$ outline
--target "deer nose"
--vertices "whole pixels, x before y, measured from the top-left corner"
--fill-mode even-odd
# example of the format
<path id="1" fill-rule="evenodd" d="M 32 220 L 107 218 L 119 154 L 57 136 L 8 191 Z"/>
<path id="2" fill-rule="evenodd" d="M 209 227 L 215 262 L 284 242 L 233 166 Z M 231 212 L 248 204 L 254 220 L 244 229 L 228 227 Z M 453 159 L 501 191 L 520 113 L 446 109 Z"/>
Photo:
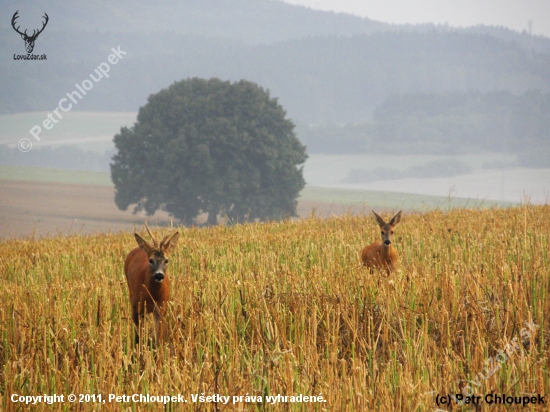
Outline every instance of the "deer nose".
<path id="1" fill-rule="evenodd" d="M 389 240 L 385 240 L 384 243 L 387 247 L 388 246 L 391 244 L 391 241 Z"/>
<path id="2" fill-rule="evenodd" d="M 164 273 L 160 272 L 157 272 L 154 276 L 155 281 L 160 282 L 162 282 L 164 278 Z"/>

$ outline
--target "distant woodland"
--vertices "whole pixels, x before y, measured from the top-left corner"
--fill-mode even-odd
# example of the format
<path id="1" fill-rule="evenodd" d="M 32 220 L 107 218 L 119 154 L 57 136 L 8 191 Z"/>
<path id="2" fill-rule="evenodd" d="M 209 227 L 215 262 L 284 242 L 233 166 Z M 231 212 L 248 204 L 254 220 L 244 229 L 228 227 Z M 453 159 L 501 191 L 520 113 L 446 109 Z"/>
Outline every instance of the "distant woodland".
<path id="1" fill-rule="evenodd" d="M 523 164 L 548 168 L 550 140 L 550 39 L 495 27 L 478 27 L 463 29 L 432 25 L 394 26 L 348 15 L 316 11 L 275 1 L 217 0 L 188 0 L 172 4 L 155 5 L 144 1 L 96 2 L 92 6 L 63 1 L 27 6 L 27 12 L 41 16 L 45 6 L 50 17 L 49 25 L 36 42 L 35 53 L 47 53 L 47 61 L 36 62 L 13 61 L 13 54 L 24 52 L 23 42 L 9 25 L 12 3 L 2 0 L 0 79 L 0 114 L 35 111 L 53 111 L 62 97 L 89 76 L 98 65 L 106 60 L 111 48 L 120 46 L 128 54 L 72 109 L 86 111 L 137 111 L 150 95 L 181 79 L 192 77 L 217 77 L 223 80 L 250 80 L 269 90 L 272 97 L 276 97 L 297 126 L 297 134 L 311 153 L 352 153 L 370 151 L 389 153 L 466 153 L 480 150 L 514 152 Z"/>
<path id="2" fill-rule="evenodd" d="M 414 93 L 389 96 L 374 112 L 372 121 L 359 124 L 338 125 L 298 126 L 298 133 L 311 153 L 358 153 L 461 154 L 481 152 L 517 153 L 519 164 L 528 167 L 550 167 L 550 94 L 531 90 L 518 96 L 508 92 L 450 92 L 441 94 L 425 93 Z"/>

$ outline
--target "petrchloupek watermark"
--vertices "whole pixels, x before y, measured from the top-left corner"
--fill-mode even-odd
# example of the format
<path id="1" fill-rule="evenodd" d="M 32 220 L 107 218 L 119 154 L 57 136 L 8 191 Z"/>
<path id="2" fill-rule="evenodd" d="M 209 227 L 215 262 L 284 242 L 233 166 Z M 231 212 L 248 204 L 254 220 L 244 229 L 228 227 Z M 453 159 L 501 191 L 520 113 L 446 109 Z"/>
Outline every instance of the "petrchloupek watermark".
<path id="1" fill-rule="evenodd" d="M 59 112 L 67 113 L 73 108 L 73 104 L 77 104 L 94 86 L 94 82 L 97 83 L 103 78 L 108 78 L 111 66 L 107 62 L 102 62 L 89 76 L 92 80 L 86 79 L 79 84 L 75 84 L 76 90 L 65 94 L 68 96 L 59 100 L 57 108 L 48 114 L 42 123 L 43 128 L 50 130 L 64 117 Z M 116 65 L 123 57 L 127 52 L 121 50 L 119 45 L 117 49 L 111 48 L 112 53 L 107 57 L 107 61 L 112 65 Z M 23 152 L 28 152 L 32 147 L 32 143 L 30 139 L 26 138 L 22 138 L 18 143 L 18 148 Z M 28 131 L 37 141 L 41 140 L 39 136 L 42 131 L 41 125 L 35 125 Z"/>
<path id="2" fill-rule="evenodd" d="M 505 345 L 503 349 L 499 349 L 496 355 L 490 358 L 485 361 L 483 370 L 478 372 L 472 380 L 460 380 L 456 382 L 459 384 L 465 382 L 468 384 L 462 386 L 461 391 L 464 396 L 469 397 L 473 395 L 476 388 L 478 389 L 482 386 L 483 382 L 487 380 L 497 372 L 507 360 L 519 350 L 522 344 L 526 344 L 540 327 L 532 322 L 525 321 L 526 326 L 520 330 L 520 338 L 515 337 Z M 458 400 L 456 396 L 451 395 L 451 398 L 455 401 L 457 405 L 463 405 L 465 400 Z"/>

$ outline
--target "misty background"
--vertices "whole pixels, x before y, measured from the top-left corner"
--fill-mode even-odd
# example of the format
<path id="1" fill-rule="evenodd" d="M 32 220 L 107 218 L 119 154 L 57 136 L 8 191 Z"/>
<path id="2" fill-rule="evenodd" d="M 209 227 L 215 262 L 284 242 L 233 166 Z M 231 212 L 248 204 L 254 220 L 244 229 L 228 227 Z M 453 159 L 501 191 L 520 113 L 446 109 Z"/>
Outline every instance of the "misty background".
<path id="1" fill-rule="evenodd" d="M 297 137 L 306 145 L 309 157 L 303 173 L 309 186 L 410 192 L 515 201 L 520 201 L 522 193 L 539 202 L 547 200 L 550 182 L 550 38 L 488 25 L 457 29 L 448 25 L 403 25 L 387 24 L 356 16 L 316 10 L 272 0 L 191 0 L 153 4 L 144 1 L 92 2 L 46 1 L 31 3 L 0 2 L 0 164 L 78 170 L 108 171 L 113 150 L 112 137 L 123 126 L 132 126 L 137 110 L 146 103 L 147 97 L 178 80 L 191 77 L 250 80 L 269 90 L 272 97 L 277 97 L 296 126 Z M 30 152 L 22 153 L 16 147 L 19 138 L 30 136 L 28 131 L 56 107 L 60 99 L 73 90 L 117 47 L 128 53 L 110 71 L 52 130 L 44 130 Z M 39 29 L 44 11 L 50 16 L 48 26 L 36 41 L 34 54 L 47 54 L 47 61 L 14 61 L 13 54 L 25 54 L 23 39 L 11 28 L 11 18 L 18 9 L 20 26 Z M 84 119 L 77 114 L 95 112 Z"/>

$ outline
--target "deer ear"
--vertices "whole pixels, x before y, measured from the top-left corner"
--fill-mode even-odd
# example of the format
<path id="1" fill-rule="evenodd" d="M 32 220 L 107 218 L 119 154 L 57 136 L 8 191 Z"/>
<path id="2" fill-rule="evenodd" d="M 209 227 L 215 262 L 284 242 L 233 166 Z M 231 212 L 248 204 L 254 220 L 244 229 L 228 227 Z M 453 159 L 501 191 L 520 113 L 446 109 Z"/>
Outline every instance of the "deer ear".
<path id="1" fill-rule="evenodd" d="M 175 247 L 179 238 L 179 232 L 176 231 L 176 232 L 171 235 L 167 235 L 161 242 L 160 245 L 160 249 L 168 253 Z"/>
<path id="2" fill-rule="evenodd" d="M 375 212 L 373 211 L 374 214 L 379 225 L 380 226 L 382 227 L 386 225 L 385 221 Z"/>
<path id="3" fill-rule="evenodd" d="M 401 215 L 402 212 L 397 212 L 399 213 L 395 215 L 389 223 L 389 225 L 393 227 L 393 226 L 397 225 L 400 221 Z"/>
<path id="4" fill-rule="evenodd" d="M 153 247 L 151 246 L 142 238 L 136 233 L 134 235 L 139 247 L 142 250 L 149 255 L 150 253 L 153 249 Z"/>

